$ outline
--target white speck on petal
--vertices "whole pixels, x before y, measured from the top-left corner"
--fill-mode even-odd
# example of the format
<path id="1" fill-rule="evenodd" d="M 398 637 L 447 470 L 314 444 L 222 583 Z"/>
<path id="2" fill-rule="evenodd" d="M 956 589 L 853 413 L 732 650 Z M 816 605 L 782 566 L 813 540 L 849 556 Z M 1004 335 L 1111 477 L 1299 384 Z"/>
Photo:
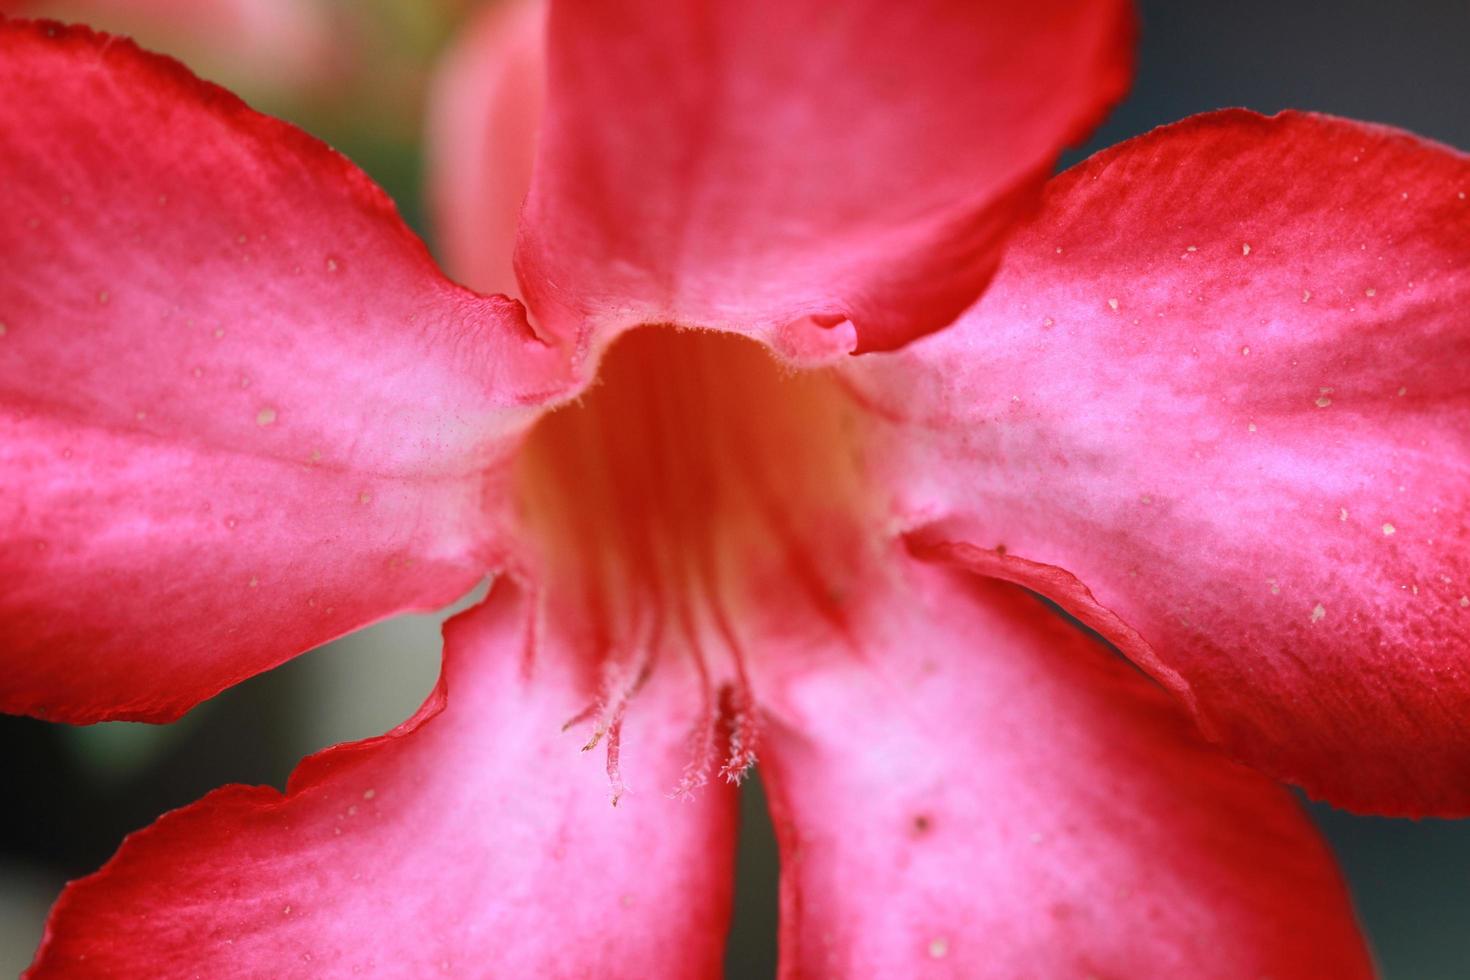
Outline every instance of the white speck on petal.
<path id="1" fill-rule="evenodd" d="M 7 328 L 6 324 L 2 321 L 0 321 L 0 337 L 5 336 L 7 332 Z"/>
<path id="2" fill-rule="evenodd" d="M 1396 531 L 1395 526 L 1391 523 L 1384 523 L 1382 526 L 1382 533 L 1386 536 L 1392 536 Z"/>
<path id="3" fill-rule="evenodd" d="M 1314 623 L 1318 622 L 1324 618 L 1326 613 L 1324 606 L 1320 603 L 1317 603 L 1312 611 L 1310 619 Z"/>
<path id="4" fill-rule="evenodd" d="M 1347 521 L 1349 515 L 1347 508 L 1341 508 L 1339 512 L 1339 520 L 1344 522 Z"/>
<path id="5" fill-rule="evenodd" d="M 1243 346 L 1240 352 L 1242 356 L 1248 356 L 1252 349 L 1248 346 Z"/>
<path id="6" fill-rule="evenodd" d="M 1249 243 L 1242 243 L 1242 256 L 1248 256 L 1251 251 L 1251 247 Z"/>
<path id="7" fill-rule="evenodd" d="M 364 491 L 359 494 L 359 503 L 366 504 L 371 501 L 372 497 L 369 492 Z"/>
<path id="8" fill-rule="evenodd" d="M 252 588 L 258 587 L 259 583 L 258 577 L 252 576 L 248 582 L 248 586 Z"/>
<path id="9" fill-rule="evenodd" d="M 1459 601 L 1460 607 L 1470 607 L 1470 596 L 1462 595 Z"/>
<path id="10" fill-rule="evenodd" d="M 1045 317 L 1042 322 L 1044 327 L 1049 327 L 1053 326 L 1054 322 L 1053 318 L 1049 317 Z"/>
<path id="11" fill-rule="evenodd" d="M 363 796 L 363 800 L 372 800 L 376 795 L 376 790 L 371 788 L 364 791 Z"/>
<path id="12" fill-rule="evenodd" d="M 1400 397 L 1406 395 L 1407 389 L 1406 387 L 1400 387 L 1397 392 L 1397 395 Z"/>
<path id="13" fill-rule="evenodd" d="M 98 293 L 97 299 L 99 304 L 104 305 L 108 304 L 110 300 L 110 296 L 108 290 L 103 290 Z"/>
<path id="14" fill-rule="evenodd" d="M 272 408 L 267 407 L 260 410 L 256 417 L 257 424 L 262 427 L 271 425 L 275 421 L 277 416 L 276 411 Z"/>
<path id="15" fill-rule="evenodd" d="M 1370 297 L 1374 297 L 1376 294 L 1376 289 L 1372 288 L 1367 288 L 1365 291 L 1365 296 Z"/>
<path id="16" fill-rule="evenodd" d="M 929 942 L 928 947 L 928 952 L 930 957 L 936 959 L 941 959 L 947 956 L 949 949 L 949 944 L 947 939 L 943 937 L 936 937 Z"/>
<path id="17" fill-rule="evenodd" d="M 1304 288 L 1302 295 L 1301 303 L 1308 303 L 1312 295 L 1310 290 Z"/>
<path id="18" fill-rule="evenodd" d="M 1119 307 L 1118 299 L 1114 298 L 1109 298 L 1107 302 L 1109 306 L 1113 311 L 1117 311 Z"/>
<path id="19" fill-rule="evenodd" d="M 1257 432 L 1257 427 L 1255 423 L 1248 423 L 1248 431 L 1253 432 Z"/>

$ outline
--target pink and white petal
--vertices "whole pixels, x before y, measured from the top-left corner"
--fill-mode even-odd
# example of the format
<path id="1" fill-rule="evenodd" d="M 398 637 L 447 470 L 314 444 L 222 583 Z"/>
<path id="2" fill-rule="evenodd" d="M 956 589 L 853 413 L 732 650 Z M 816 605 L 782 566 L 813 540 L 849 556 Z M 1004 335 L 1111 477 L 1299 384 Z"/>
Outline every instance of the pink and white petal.
<path id="1" fill-rule="evenodd" d="M 0 180 L 7 198 L 0 215 L 0 481 L 0 709 L 77 722 L 116 717 L 169 720 L 222 688 L 362 624 L 404 609 L 436 607 L 457 597 L 485 574 L 482 472 L 506 434 L 530 420 L 528 403 L 556 369 L 514 303 L 478 297 L 445 281 L 381 192 L 339 154 L 125 41 L 52 25 L 0 23 Z"/>
<path id="2" fill-rule="evenodd" d="M 445 269 L 458 280 L 486 294 L 518 295 L 513 258 L 519 215 L 531 181 L 537 134 L 544 105 L 544 56 L 546 5 L 538 0 L 518 0 L 514 3 L 489 5 L 463 31 L 438 68 L 431 94 L 427 144 L 428 188 Z"/>
<path id="3" fill-rule="evenodd" d="M 211 78 L 265 92 L 300 91 L 332 81 L 344 65 L 343 54 L 333 35 L 342 29 L 322 0 L 20 0 L 9 5 L 14 14 L 81 22 L 106 30 L 134 36 L 144 43 L 178 53 L 196 70 Z"/>
<path id="4" fill-rule="evenodd" d="M 485 604 L 447 624 L 445 678 L 418 715 L 387 736 L 324 751 L 301 764 L 284 795 L 269 787 L 228 786 L 134 834 L 100 872 L 67 887 L 53 912 L 31 978 L 80 975 L 193 977 L 429 975 L 717 977 L 730 905 L 735 826 L 734 794 L 726 787 L 709 787 L 693 802 L 668 797 L 688 756 L 685 741 L 699 699 L 686 673 L 662 669 L 640 694 L 623 730 L 621 763 L 636 785 L 612 808 L 600 756 L 579 751 L 580 738 L 561 726 L 587 699 L 585 667 L 550 635 L 536 636 L 533 603 L 502 581 Z"/>
<path id="5" fill-rule="evenodd" d="M 1014 586 L 936 569 L 912 574 L 906 594 L 894 595 L 864 628 L 860 656 L 837 652 L 821 669 L 790 670 L 762 694 L 777 719 L 766 732 L 763 759 L 782 856 L 782 977 L 1181 977 L 1368 978 L 1373 972 L 1341 880 L 1326 848 L 1288 792 L 1204 744 L 1168 694 Z"/>
<path id="6" fill-rule="evenodd" d="M 1242 759 L 1346 808 L 1400 814 L 1470 814 L 1470 374 L 1470 157 L 1400 132 L 1329 117 L 1228 112 L 1190 119 L 1103 153 L 1052 182 L 1041 216 L 1015 243 L 989 294 L 954 329 L 886 362 L 857 367 L 852 381 L 895 434 L 894 476 L 909 525 L 932 523 L 917 543 L 923 550 L 1041 590 L 1105 634 L 1192 707 L 1205 732 Z"/>
<path id="7" fill-rule="evenodd" d="M 734 4 L 618 0 L 599 4 L 553 3 L 549 20 L 546 118 L 516 258 L 521 285 L 541 329 L 564 340 L 641 323 L 675 323 L 736 330 L 777 343 L 793 321 L 852 322 L 858 349 L 891 348 L 950 323 L 984 287 L 1015 220 L 1029 210 L 1060 149 L 1082 137 L 1123 93 L 1131 76 L 1132 10 L 1123 0 L 1015 4 L 934 0 L 906 3 L 763 0 Z"/>

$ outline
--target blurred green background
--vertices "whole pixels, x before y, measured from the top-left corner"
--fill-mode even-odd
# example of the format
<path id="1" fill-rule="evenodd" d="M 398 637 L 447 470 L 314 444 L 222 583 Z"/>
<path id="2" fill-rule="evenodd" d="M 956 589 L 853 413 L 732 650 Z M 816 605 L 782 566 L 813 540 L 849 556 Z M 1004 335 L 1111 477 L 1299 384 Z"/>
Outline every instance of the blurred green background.
<path id="1" fill-rule="evenodd" d="M 0 716 L 7 805 L 0 809 L 0 975 L 16 975 L 30 960 L 47 908 L 65 880 L 95 870 L 128 832 L 226 782 L 282 784 L 299 757 L 329 744 L 378 734 L 410 715 L 427 693 L 437 672 L 439 617 L 410 615 L 317 650 L 207 702 L 174 726 L 161 727 L 116 723 L 77 729 Z M 1067 156 L 1070 163 L 1096 149 L 1192 113 L 1236 104 L 1268 112 L 1293 106 L 1397 125 L 1465 149 L 1470 143 L 1470 1 L 1420 0 L 1411 3 L 1152 0 L 1144 4 L 1139 74 L 1133 94 L 1087 146 Z M 437 52 L 475 0 L 317 0 L 350 55 L 304 100 L 268 68 L 194 45 L 175 25 L 133 25 L 153 46 L 175 52 L 205 73 L 236 85 L 259 107 L 291 119 L 342 149 L 389 190 L 411 224 L 432 241 L 422 203 L 420 141 L 425 81 Z M 1470 822 L 1392 820 L 1359 817 L 1307 804 L 1344 865 L 1360 913 L 1387 980 L 1459 980 L 1470 976 Z M 757 779 L 746 791 L 735 921 L 727 962 L 733 979 L 774 975 L 777 858 Z M 79 2 L 36 5 L 78 17 L 89 5 Z"/>

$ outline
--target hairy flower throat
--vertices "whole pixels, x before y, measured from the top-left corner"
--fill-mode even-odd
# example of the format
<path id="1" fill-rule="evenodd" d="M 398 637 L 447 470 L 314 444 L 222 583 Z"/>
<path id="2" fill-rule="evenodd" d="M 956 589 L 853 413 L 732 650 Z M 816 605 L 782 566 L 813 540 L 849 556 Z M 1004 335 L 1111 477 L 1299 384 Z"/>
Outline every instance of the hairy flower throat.
<path id="1" fill-rule="evenodd" d="M 644 328 L 620 338 L 603 359 L 596 383 L 580 400 L 545 417 L 529 435 L 516 466 L 517 523 L 547 594 L 548 613 L 582 626 L 578 641 L 601 671 L 599 703 L 581 716 L 595 725 L 589 746 L 609 735 L 609 770 L 618 791 L 615 739 L 624 708 L 654 666 L 674 654 L 700 674 L 706 694 L 708 730 L 700 736 L 687 782 L 697 784 L 716 766 L 716 730 L 723 727 L 728 747 L 721 770 L 733 779 L 754 761 L 754 706 L 745 671 L 747 652 L 737 625 L 775 617 L 784 629 L 843 628 L 842 597 L 868 545 L 860 529 L 869 528 L 858 411 L 830 373 L 790 371 L 752 341 L 725 334 Z"/>

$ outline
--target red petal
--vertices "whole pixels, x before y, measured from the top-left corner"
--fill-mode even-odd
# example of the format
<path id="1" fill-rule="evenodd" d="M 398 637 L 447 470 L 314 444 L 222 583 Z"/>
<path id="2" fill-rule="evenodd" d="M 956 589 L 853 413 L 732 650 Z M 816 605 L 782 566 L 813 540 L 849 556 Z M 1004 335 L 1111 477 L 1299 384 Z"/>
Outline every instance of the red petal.
<path id="1" fill-rule="evenodd" d="M 512 259 L 520 210 L 530 184 L 543 101 L 544 43 L 546 10 L 543 2 L 522 2 L 488 5 L 462 34 L 441 64 L 432 93 L 427 149 L 429 170 L 428 183 L 447 272 L 483 293 L 517 294 Z"/>
<path id="2" fill-rule="evenodd" d="M 1029 206 L 1061 147 L 1081 137 L 1123 92 L 1131 73 L 1132 9 L 1120 0 L 1012 3 L 935 0 L 900 4 L 765 0 L 714 4 L 621 1 L 553 6 L 549 27 L 547 116 L 517 259 L 524 289 L 543 328 L 566 338 L 580 329 L 663 322 L 736 329 L 764 338 L 798 318 L 851 319 L 863 349 L 890 348 L 951 322 L 985 285 L 1014 217 Z"/>
<path id="3" fill-rule="evenodd" d="M 1398 132 L 1324 117 L 1231 112 L 1193 119 L 1104 153 L 1053 182 L 1041 219 L 1017 241 L 991 292 L 956 329 L 858 380 L 873 402 L 899 411 L 908 453 L 898 469 L 911 519 L 950 520 L 926 539 L 962 541 L 988 550 L 950 556 L 1046 592 L 1102 631 L 1194 707 L 1207 733 L 1248 761 L 1346 807 L 1396 813 L 1470 813 L 1470 480 L 1470 329 L 1470 157 Z"/>
<path id="4" fill-rule="evenodd" d="M 284 796 L 268 787 L 226 787 L 129 838 L 104 870 L 67 888 L 53 913 L 33 977 L 88 975 L 314 976 L 385 975 L 609 976 L 635 974 L 665 977 L 717 976 L 729 908 L 735 822 L 733 793 L 709 786 L 695 802 L 666 797 L 688 756 L 682 709 L 698 707 L 698 694 L 670 668 L 658 672 L 629 712 L 622 740 L 624 769 L 640 781 L 614 810 L 599 757 L 578 752 L 579 737 L 560 728 L 585 700 L 580 667 L 551 641 L 531 647 L 531 605 L 501 583 L 486 604 L 449 624 L 445 679 L 417 717 L 387 736 L 329 750 L 302 763 Z"/>
<path id="5" fill-rule="evenodd" d="M 767 731 L 765 758 L 782 858 L 782 975 L 815 977 L 940 976 L 1368 978 L 1373 973 L 1339 876 L 1324 845 L 1287 792 L 1204 745 L 1168 696 L 1019 590 L 992 582 L 932 574 L 865 631 L 861 659 L 840 653 L 826 669 L 795 672 L 776 685 L 778 722 Z"/>
<path id="6" fill-rule="evenodd" d="M 0 237 L 9 244 L 0 278 L 0 646 L 0 709 L 74 721 L 121 717 L 167 720 L 223 687 L 375 618 L 450 601 L 484 574 L 480 471 L 540 377 L 529 358 L 540 357 L 514 304 L 480 299 L 445 282 L 379 190 L 333 151 L 130 44 L 81 31 L 11 22 L 0 26 L 0 184 L 7 188 Z"/>

